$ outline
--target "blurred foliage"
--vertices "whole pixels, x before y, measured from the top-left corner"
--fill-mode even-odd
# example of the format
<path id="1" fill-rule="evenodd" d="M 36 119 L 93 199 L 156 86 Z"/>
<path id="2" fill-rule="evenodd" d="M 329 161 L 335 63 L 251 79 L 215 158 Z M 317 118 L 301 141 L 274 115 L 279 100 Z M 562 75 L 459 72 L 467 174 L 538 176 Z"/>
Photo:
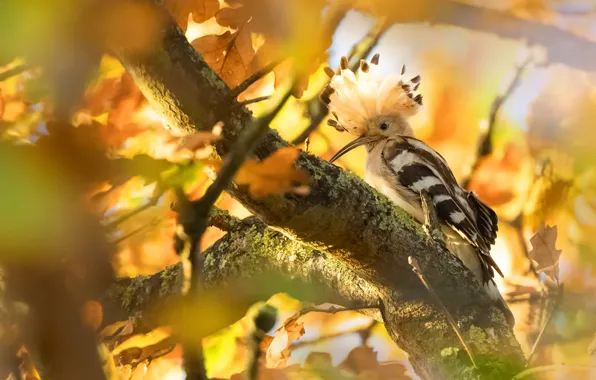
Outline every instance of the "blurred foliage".
<path id="1" fill-rule="evenodd" d="M 197 319 L 180 318 L 179 308 L 172 308 L 169 323 L 154 330 L 137 324 L 134 319 L 102 327 L 103 311 L 97 297 L 114 275 L 121 276 L 151 274 L 179 261 L 172 244 L 177 228 L 171 188 L 182 188 L 192 201 L 201 197 L 221 162 L 213 159 L 211 144 L 221 138 L 218 130 L 182 137 L 172 136 L 118 60 L 108 53 L 114 43 L 140 54 L 152 47 L 167 19 L 154 8 L 140 1 L 0 1 L 0 33 L 0 61 L 0 162 L 0 249 L 3 269 L 2 292 L 4 321 L 0 334 L 0 345 L 16 352 L 9 367 L 18 361 L 27 380 L 40 377 L 16 327 L 22 303 L 49 316 L 45 321 L 29 322 L 42 331 L 68 331 L 63 341 L 84 336 L 83 330 L 99 331 L 98 357 L 105 372 L 115 379 L 183 379 L 181 348 L 175 339 L 178 332 L 202 341 L 210 378 L 244 379 L 253 323 L 246 304 L 247 294 L 267 295 L 265 284 L 241 291 L 210 294 L 192 310 Z M 592 74 L 537 60 L 522 75 L 520 86 L 503 102 L 490 135 L 486 136 L 491 103 L 511 79 L 519 55 L 536 54 L 521 42 L 459 29 L 421 25 L 396 25 L 379 43 L 385 72 L 397 72 L 404 61 L 422 74 L 426 109 L 414 119 L 415 133 L 445 156 L 459 180 L 470 177 L 469 188 L 500 214 L 500 232 L 492 255 L 507 276 L 498 283 L 517 319 L 515 333 L 528 353 L 553 308 L 554 298 L 547 276 L 566 287 L 536 350 L 533 365 L 545 367 L 545 379 L 566 375 L 593 379 L 594 327 L 596 275 L 596 127 L 596 78 Z M 299 86 L 271 126 L 289 141 L 309 126 L 313 116 L 312 102 L 328 80 L 322 68 L 345 38 L 361 28 L 358 19 L 343 16 L 350 6 L 367 14 L 401 16 L 399 7 L 389 1 L 166 0 L 162 2 L 197 50 L 231 88 L 273 62 L 284 61 L 238 96 L 241 101 L 271 94 L 294 72 L 300 73 Z M 382 326 L 355 312 L 300 314 L 305 305 L 283 293 L 266 301 L 277 309 L 277 322 L 261 343 L 260 379 L 404 379 L 416 377 L 404 353 L 397 348 Z M 307 191 L 308 177 L 294 166 L 299 147 L 283 148 L 262 162 L 248 160 L 236 178 L 236 185 L 248 186 L 252 196 Z M 505 0 L 479 3 L 588 36 L 596 18 L 580 14 L 573 29 L 559 11 L 579 2 L 556 2 L 536 0 Z M 309 136 L 309 153 L 328 159 L 351 138 L 323 124 Z M 362 175 L 364 152 L 359 149 L 340 159 L 341 165 Z M 225 194 L 216 205 L 242 218 L 251 213 Z M 224 232 L 211 227 L 202 238 L 202 250 L 214 243 Z M 248 106 L 257 117 L 267 112 L 272 103 L 268 100 Z M 67 352 L 72 368 L 88 362 L 86 354 Z M 479 142 L 488 137 L 493 149 L 483 157 L 476 156 Z M 429 2 L 410 3 L 409 14 L 424 13 Z M 59 337 L 49 335 L 56 355 L 64 353 Z M 5 300 L 6 285 L 20 290 Z M 218 331 L 222 319 L 231 325 Z"/>

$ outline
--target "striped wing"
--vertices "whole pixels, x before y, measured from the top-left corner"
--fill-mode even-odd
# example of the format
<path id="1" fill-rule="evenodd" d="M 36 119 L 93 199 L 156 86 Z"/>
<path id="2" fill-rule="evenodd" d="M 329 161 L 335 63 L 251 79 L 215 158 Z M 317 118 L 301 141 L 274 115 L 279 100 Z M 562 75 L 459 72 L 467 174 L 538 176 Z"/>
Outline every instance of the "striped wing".
<path id="1" fill-rule="evenodd" d="M 388 142 L 385 147 L 383 153 L 384 160 L 395 176 L 399 188 L 419 200 L 421 191 L 426 191 L 431 197 L 440 220 L 462 236 L 467 242 L 476 247 L 483 269 L 485 283 L 494 277 L 494 268 L 502 277 L 502 273 L 490 255 L 490 246 L 494 244 L 498 227 L 497 217 L 493 210 L 482 202 L 472 193 L 462 189 L 442 156 L 420 140 L 411 137 L 401 136 Z"/>

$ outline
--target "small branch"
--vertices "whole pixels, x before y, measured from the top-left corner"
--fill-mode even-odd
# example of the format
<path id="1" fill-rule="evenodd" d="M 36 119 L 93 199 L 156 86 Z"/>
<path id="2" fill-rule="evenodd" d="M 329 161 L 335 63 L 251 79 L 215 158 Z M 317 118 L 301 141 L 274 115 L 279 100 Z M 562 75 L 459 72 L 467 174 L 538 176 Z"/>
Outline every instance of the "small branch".
<path id="1" fill-rule="evenodd" d="M 229 96 L 232 99 L 234 99 L 242 93 L 249 87 L 256 82 L 264 77 L 272 71 L 276 66 L 280 64 L 283 60 L 274 60 L 268 64 L 263 67 L 241 83 L 236 87 L 230 91 Z"/>
<path id="2" fill-rule="evenodd" d="M 558 293 L 553 306 L 547 317 L 545 322 L 542 327 L 536 340 L 527 358 L 526 368 L 530 364 L 533 357 L 550 322 L 555 313 L 559 307 L 561 303 L 564 289 L 562 283 L 558 288 Z"/>
<path id="3" fill-rule="evenodd" d="M 21 64 L 10 69 L 4 71 L 0 73 L 0 82 L 1 82 L 8 79 L 12 77 L 20 74 L 29 69 L 29 66 L 25 64 Z"/>
<path id="4" fill-rule="evenodd" d="M 293 349 L 296 349 L 317 344 L 326 341 L 330 340 L 349 334 L 359 334 L 361 337 L 361 345 L 365 345 L 370 337 L 372 331 L 380 322 L 374 319 L 367 326 L 355 329 L 350 329 L 331 333 L 326 335 L 320 336 L 314 339 L 310 340 L 299 340 L 292 343 Z"/>
<path id="5" fill-rule="evenodd" d="M 493 150 L 492 141 L 498 115 L 504 103 L 512 94 L 522 81 L 522 77 L 526 70 L 533 60 L 532 54 L 530 53 L 524 62 L 515 69 L 515 73 L 513 78 L 509 85 L 502 94 L 500 94 L 494 99 L 489 112 L 488 127 L 486 133 L 483 134 L 479 143 L 476 158 L 468 175 L 462 182 L 463 188 L 468 189 L 470 184 L 470 182 L 478 168 L 482 159 L 491 154 Z"/>
<path id="6" fill-rule="evenodd" d="M 248 365 L 248 380 L 258 380 L 258 372 L 260 361 L 260 357 L 262 353 L 261 344 L 265 337 L 267 332 L 274 327 L 277 317 L 277 310 L 269 305 L 265 304 L 260 309 L 254 320 L 254 328 L 250 338 L 251 348 L 251 353 Z"/>
<path id="7" fill-rule="evenodd" d="M 381 38 L 391 25 L 387 20 L 386 17 L 381 17 L 376 23 L 360 41 L 351 48 L 349 56 L 353 61 L 351 67 L 354 71 L 358 67 L 360 60 L 366 58 L 376 46 Z M 311 122 L 308 127 L 303 130 L 297 137 L 292 140 L 291 144 L 296 145 L 303 143 L 318 127 L 328 115 L 328 110 L 320 101 L 317 96 L 308 102 L 314 109 L 315 107 L 314 116 L 311 112 Z"/>
<path id="8" fill-rule="evenodd" d="M 151 222 L 143 225 L 126 234 L 121 237 L 110 242 L 113 244 L 118 244 L 131 237 L 146 229 L 156 225 L 159 223 L 160 219 L 156 219 Z"/>
<path id="9" fill-rule="evenodd" d="M 208 222 L 208 226 L 213 226 L 227 232 L 232 231 L 238 230 L 242 225 L 242 221 L 239 219 L 229 214 L 228 211 L 220 209 L 216 207 L 212 207 Z"/>
<path id="10" fill-rule="evenodd" d="M 270 96 L 260 96 L 262 97 L 258 97 L 246 100 L 236 103 L 231 106 L 232 110 L 234 108 L 238 108 L 243 107 L 247 105 L 263 101 L 267 100 L 271 98 Z"/>
<path id="11" fill-rule="evenodd" d="M 408 259 L 408 261 L 411 266 L 413 271 L 419 278 L 422 283 L 432 296 L 435 300 L 442 310 L 448 321 L 461 342 L 469 357 L 473 365 L 476 370 L 478 368 L 473 355 L 471 349 L 465 341 L 463 336 L 451 314 L 427 281 L 426 280 L 417 261 L 414 257 L 410 256 Z"/>
<path id="12" fill-rule="evenodd" d="M 311 306 L 303 308 L 298 312 L 300 317 L 304 315 L 311 312 L 317 312 L 335 314 L 339 312 L 350 311 L 359 311 L 365 309 L 380 309 L 379 303 L 374 305 L 357 305 L 349 307 L 338 307 L 332 306 L 328 309 L 322 308 L 315 306 Z"/>
<path id="13" fill-rule="evenodd" d="M 125 221 L 138 214 L 152 207 L 156 206 L 158 202 L 160 197 L 164 194 L 164 190 L 157 192 L 157 194 L 150 198 L 148 202 L 129 212 L 121 216 L 105 225 L 106 229 L 110 230 L 115 228 L 119 225 Z"/>
<path id="14" fill-rule="evenodd" d="M 225 158 L 222 168 L 212 185 L 211 184 L 200 201 L 207 209 L 216 201 L 219 196 L 227 187 L 243 163 L 247 155 L 251 153 L 260 139 L 268 130 L 268 126 L 275 117 L 281 110 L 291 95 L 291 91 L 287 91 L 281 100 L 273 110 L 266 115 L 254 121 L 238 139 L 235 146 Z"/>

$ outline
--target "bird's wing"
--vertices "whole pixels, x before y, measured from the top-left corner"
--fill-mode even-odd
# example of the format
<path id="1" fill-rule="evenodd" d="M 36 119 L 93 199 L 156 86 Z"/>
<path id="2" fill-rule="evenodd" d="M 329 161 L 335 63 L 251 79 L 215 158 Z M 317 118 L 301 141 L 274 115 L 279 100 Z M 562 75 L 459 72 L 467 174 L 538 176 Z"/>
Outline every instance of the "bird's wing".
<path id="1" fill-rule="evenodd" d="M 385 163 L 394 175 L 397 186 L 416 195 L 415 199 L 419 199 L 421 192 L 425 191 L 430 195 L 440 220 L 459 234 L 470 244 L 476 247 L 485 275 L 485 281 L 491 280 L 494 275 L 493 269 L 502 275 L 500 270 L 490 255 L 490 247 L 494 242 L 498 228 L 496 214 L 487 206 L 479 200 L 473 194 L 466 191 L 459 186 L 451 170 L 442 156 L 420 140 L 410 137 L 403 136 L 388 141 L 383 151 L 383 158 Z"/>

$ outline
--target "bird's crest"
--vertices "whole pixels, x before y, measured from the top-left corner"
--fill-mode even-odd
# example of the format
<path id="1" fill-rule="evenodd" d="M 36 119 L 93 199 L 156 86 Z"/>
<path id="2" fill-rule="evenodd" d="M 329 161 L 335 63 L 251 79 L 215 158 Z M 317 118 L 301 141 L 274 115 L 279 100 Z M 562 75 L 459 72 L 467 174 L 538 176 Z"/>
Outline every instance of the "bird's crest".
<path id="1" fill-rule="evenodd" d="M 341 57 L 341 64 L 340 73 L 336 75 L 332 69 L 326 66 L 325 71 L 331 79 L 329 83 L 320 95 L 321 101 L 328 106 L 331 115 L 327 123 L 340 131 L 347 131 L 355 135 L 361 135 L 366 127 L 366 121 L 381 115 L 399 114 L 405 117 L 409 117 L 417 113 L 422 108 L 422 95 L 416 93 L 420 83 L 420 75 L 405 81 L 405 66 L 403 66 L 400 76 L 380 76 L 378 70 L 379 54 L 375 54 L 369 63 L 364 60 L 360 61 L 359 67 L 355 72 L 350 69 L 347 57 Z"/>

